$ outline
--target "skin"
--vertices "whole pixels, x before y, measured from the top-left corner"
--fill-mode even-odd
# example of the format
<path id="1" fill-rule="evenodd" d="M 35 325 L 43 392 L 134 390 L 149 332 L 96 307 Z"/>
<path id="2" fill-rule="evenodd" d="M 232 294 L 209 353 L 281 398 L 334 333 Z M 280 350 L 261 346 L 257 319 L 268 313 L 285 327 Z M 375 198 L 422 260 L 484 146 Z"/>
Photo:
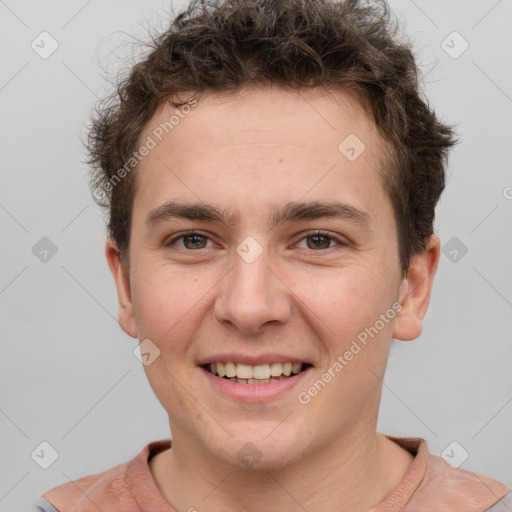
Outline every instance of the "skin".
<path id="1" fill-rule="evenodd" d="M 406 278 L 400 272 L 396 225 L 391 204 L 384 191 L 381 174 L 385 145 L 374 124 L 355 100 L 345 93 L 316 90 L 293 92 L 261 87 L 228 95 L 207 95 L 138 165 L 129 254 L 130 266 L 124 265 L 113 240 L 107 240 L 106 255 L 118 290 L 120 327 L 130 336 L 150 340 L 160 349 L 160 355 L 145 370 L 151 386 L 169 416 L 173 447 L 151 459 L 150 468 L 160 492 L 177 511 L 206 510 L 210 512 L 308 510 L 366 511 L 386 498 L 405 476 L 414 457 L 375 430 L 390 339 L 412 340 L 420 335 L 439 258 L 439 240 L 433 235 L 424 251 L 413 258 Z M 265 353 L 290 355 L 310 362 L 314 366 L 298 388 L 268 402 L 240 402 L 215 392 L 196 363 L 202 357 L 224 352 L 254 355 Z M 268 211 L 291 201 L 341 201 L 369 214 L 368 227 L 343 219 L 296 220 L 271 228 Z M 150 228 L 144 222 L 150 211 L 169 201 L 209 203 L 239 214 L 230 227 L 217 222 L 171 219 Z M 297 392 L 309 389 L 364 330 L 375 323 L 398 300 L 402 310 L 305 406 L 297 401 Z M 367 148 L 353 163 L 337 149 L 348 134 L 356 134 Z M 250 265 L 236 253 L 237 246 L 249 235 L 264 249 Z M 167 121 L 175 110 L 166 104 L 157 111 L 140 137 L 144 140 L 160 122 Z M 254 443 L 261 457 L 254 467 L 249 467 L 236 455 L 246 443 Z M 168 246 L 164 245 L 190 228 L 206 236 L 189 242 L 182 238 Z M 328 238 L 315 239 L 310 230 L 323 230 Z"/>

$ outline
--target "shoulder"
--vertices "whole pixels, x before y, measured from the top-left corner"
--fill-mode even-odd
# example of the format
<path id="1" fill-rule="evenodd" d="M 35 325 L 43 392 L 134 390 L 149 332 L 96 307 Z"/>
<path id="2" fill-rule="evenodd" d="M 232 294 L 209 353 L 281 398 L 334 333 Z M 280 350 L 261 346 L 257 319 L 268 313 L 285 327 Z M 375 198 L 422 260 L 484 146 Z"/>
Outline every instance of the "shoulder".
<path id="1" fill-rule="evenodd" d="M 54 512 L 55 509 L 61 512 L 67 512 L 73 505 L 73 510 L 81 510 L 92 502 L 96 504 L 96 501 L 108 506 L 118 506 L 126 501 L 127 492 L 125 486 L 125 474 L 128 463 L 124 463 L 102 472 L 82 477 L 59 485 L 45 492 L 42 497 L 54 507 L 52 508 L 42 508 L 42 512 Z"/>
<path id="2" fill-rule="evenodd" d="M 475 472 L 450 466 L 444 459 L 436 455 L 428 454 L 428 463 L 425 477 L 413 500 L 410 505 L 414 507 L 417 503 L 422 504 L 425 497 L 434 505 L 450 506 L 449 510 L 464 510 L 468 512 L 484 512 L 494 505 L 510 491 L 506 485 L 488 476 Z"/>
<path id="3" fill-rule="evenodd" d="M 496 503 L 492 506 L 485 511 L 487 512 L 510 512 L 511 509 L 512 511 L 512 491 L 510 491 L 507 495 L 502 498 Z"/>
<path id="4" fill-rule="evenodd" d="M 427 442 L 421 438 L 399 438 L 387 436 L 415 456 L 414 460 L 407 474 L 400 484 L 380 507 L 376 508 L 373 512 L 394 511 L 398 509 L 404 512 L 506 512 L 510 512 L 511 508 L 507 508 L 509 497 L 504 498 L 510 492 L 506 485 L 488 476 L 461 468 L 454 467 L 442 458 L 429 452 Z M 505 506 L 504 510 L 498 506 Z"/>
<path id="5" fill-rule="evenodd" d="M 153 479 L 149 465 L 150 459 L 160 452 L 170 448 L 172 442 L 168 439 L 150 442 L 132 459 L 102 472 L 86 476 L 60 485 L 49 490 L 42 495 L 43 500 L 37 512 L 82 512 L 90 509 L 92 503 L 101 510 L 114 510 L 118 512 L 132 512 L 136 510 L 142 510 L 139 505 L 141 499 L 151 508 L 155 502 L 155 498 L 148 497 L 149 494 L 158 496 L 158 490 Z M 44 508 L 44 500 L 51 504 L 53 508 Z M 164 503 L 162 498 L 157 505 Z"/>

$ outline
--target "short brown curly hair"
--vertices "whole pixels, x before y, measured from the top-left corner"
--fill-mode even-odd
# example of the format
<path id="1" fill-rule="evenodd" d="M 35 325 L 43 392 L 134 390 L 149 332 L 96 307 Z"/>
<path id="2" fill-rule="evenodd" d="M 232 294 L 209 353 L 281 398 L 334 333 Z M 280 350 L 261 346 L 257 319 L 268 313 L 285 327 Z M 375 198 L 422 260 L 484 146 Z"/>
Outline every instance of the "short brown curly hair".
<path id="1" fill-rule="evenodd" d="M 453 129 L 439 120 L 423 98 L 418 82 L 418 71 L 410 44 L 398 37 L 398 27 L 385 1 L 273 0 L 192 0 L 188 6 L 172 20 L 168 30 L 150 41 L 147 56 L 117 81 L 115 92 L 101 101 L 93 112 L 86 145 L 91 172 L 91 188 L 96 201 L 108 213 L 108 232 L 117 244 L 123 260 L 127 262 L 134 192 L 135 155 L 140 144 L 139 137 L 146 124 L 163 102 L 175 99 L 181 94 L 228 93 L 248 87 L 276 85 L 285 89 L 298 90 L 317 87 L 354 94 L 373 118 L 380 133 L 391 149 L 391 157 L 383 174 L 385 190 L 392 204 L 397 225 L 398 247 L 402 274 L 406 275 L 412 256 L 424 249 L 433 231 L 435 208 L 445 185 L 445 168 L 448 150 L 456 142 Z M 173 102 L 175 108 L 184 104 Z"/>

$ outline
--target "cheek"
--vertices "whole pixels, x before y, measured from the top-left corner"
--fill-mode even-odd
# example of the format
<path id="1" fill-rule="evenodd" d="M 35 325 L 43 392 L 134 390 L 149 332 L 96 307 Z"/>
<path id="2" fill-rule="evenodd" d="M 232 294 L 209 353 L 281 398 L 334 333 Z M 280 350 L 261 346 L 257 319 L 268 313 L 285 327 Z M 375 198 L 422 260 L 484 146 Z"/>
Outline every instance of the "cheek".
<path id="1" fill-rule="evenodd" d="M 141 339 L 149 338 L 158 346 L 164 356 L 184 349 L 184 342 L 191 338 L 194 330 L 199 322 L 198 318 L 208 297 L 208 293 L 213 287 L 216 281 L 209 277 L 209 272 L 183 268 L 178 269 L 168 265 L 145 265 L 153 270 L 138 274 L 133 289 L 133 296 L 134 312 L 139 333 Z"/>
<path id="2" fill-rule="evenodd" d="M 331 339 L 335 349 L 340 350 L 365 328 L 373 325 L 379 319 L 379 315 L 384 313 L 391 307 L 393 298 L 389 276 L 384 273 L 377 265 L 354 265 L 345 268 L 333 269 L 328 273 L 316 273 L 312 279 L 311 273 L 302 280 L 295 280 L 296 286 L 294 290 L 300 301 L 306 305 L 304 315 L 313 320 L 326 335 L 325 340 Z"/>
<path id="3" fill-rule="evenodd" d="M 320 384 L 314 383 L 311 392 L 316 393 L 316 389 L 321 389 L 311 401 L 311 407 L 316 411 L 331 411 L 325 421 L 334 428 L 342 424 L 348 424 L 354 419 L 359 418 L 365 409 L 370 410 L 378 406 L 379 393 L 387 359 L 393 323 L 379 321 L 380 316 L 390 309 L 393 301 L 387 280 L 379 271 L 355 267 L 351 269 L 343 269 L 334 277 L 311 281 L 309 288 L 304 288 L 305 300 L 309 309 L 308 318 L 313 324 L 314 335 L 319 337 L 320 348 L 324 353 L 321 363 L 322 373 L 319 377 Z"/>
<path id="4" fill-rule="evenodd" d="M 133 291 L 133 299 L 135 316 L 140 339 L 150 339 L 159 350 L 158 356 L 151 364 L 143 366 L 148 381 L 156 397 L 167 411 L 190 411 L 190 396 L 195 394 L 193 388 L 188 385 L 186 393 L 182 383 L 188 380 L 192 382 L 191 376 L 196 367 L 187 353 L 204 313 L 204 307 L 208 298 L 208 292 L 213 287 L 215 280 L 211 284 L 205 271 L 200 278 L 195 271 L 184 269 L 178 270 L 169 265 L 160 265 L 152 263 L 144 266 L 153 270 L 139 273 Z M 179 418 L 181 413 L 177 412 L 173 415 Z"/>

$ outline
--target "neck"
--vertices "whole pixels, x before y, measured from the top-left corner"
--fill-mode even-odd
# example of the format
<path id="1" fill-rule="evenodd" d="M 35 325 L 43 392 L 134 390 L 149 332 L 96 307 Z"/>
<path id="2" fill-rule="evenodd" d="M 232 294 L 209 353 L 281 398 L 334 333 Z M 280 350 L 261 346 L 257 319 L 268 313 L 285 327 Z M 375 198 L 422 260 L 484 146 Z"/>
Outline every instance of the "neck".
<path id="1" fill-rule="evenodd" d="M 371 429 L 364 432 L 355 432 L 332 441 L 304 456 L 296 463 L 277 470 L 261 470 L 232 468 L 205 454 L 199 445 L 183 433 L 173 431 L 173 449 L 162 453 L 160 458 L 155 457 L 150 464 L 157 486 L 162 494 L 177 511 L 207 510 L 211 512 L 233 512 L 241 510 L 264 510 L 271 512 L 294 509 L 314 510 L 323 509 L 344 512 L 366 511 L 383 501 L 405 476 L 413 460 L 412 456 L 393 442 Z"/>

